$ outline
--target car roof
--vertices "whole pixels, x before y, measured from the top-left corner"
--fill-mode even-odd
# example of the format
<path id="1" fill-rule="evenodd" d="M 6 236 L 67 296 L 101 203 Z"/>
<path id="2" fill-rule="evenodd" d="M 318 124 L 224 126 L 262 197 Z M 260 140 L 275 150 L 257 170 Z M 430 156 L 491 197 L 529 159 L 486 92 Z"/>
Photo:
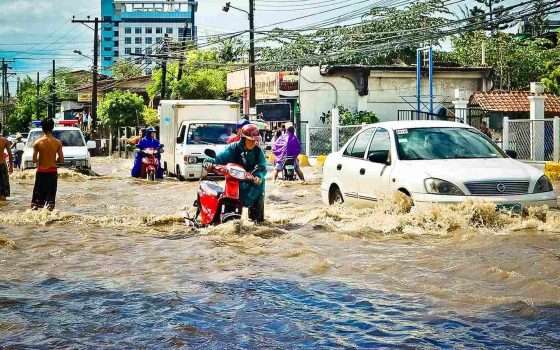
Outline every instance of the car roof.
<path id="1" fill-rule="evenodd" d="M 430 120 L 409 120 L 407 121 L 395 121 L 381 122 L 369 125 L 367 127 L 381 127 L 389 129 L 400 129 L 423 128 L 449 127 L 462 128 L 473 128 L 466 124 L 455 122 L 446 121 Z"/>

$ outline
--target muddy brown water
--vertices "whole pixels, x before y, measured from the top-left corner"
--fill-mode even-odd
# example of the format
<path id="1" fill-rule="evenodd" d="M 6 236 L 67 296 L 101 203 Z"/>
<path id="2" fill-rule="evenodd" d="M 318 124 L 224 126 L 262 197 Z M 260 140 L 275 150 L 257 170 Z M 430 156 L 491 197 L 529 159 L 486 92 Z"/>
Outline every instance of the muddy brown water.
<path id="1" fill-rule="evenodd" d="M 560 323 L 560 212 L 539 208 L 522 217 L 500 214 L 487 204 L 468 203 L 453 207 L 436 207 L 404 214 L 393 203 L 382 203 L 371 209 L 326 207 L 321 204 L 319 190 L 320 172 L 307 168 L 308 183 L 267 183 L 266 225 L 255 226 L 246 221 L 195 231 L 183 225 L 183 208 L 190 208 L 198 183 L 170 180 L 154 183 L 128 178 L 129 162 L 97 158 L 93 169 L 103 176 L 91 177 L 69 172 L 61 173 L 56 212 L 28 211 L 33 183 L 33 173 L 16 173 L 12 178 L 13 198 L 0 206 L 0 348 L 80 347 L 209 348 L 362 348 L 383 347 L 440 348 L 445 347 L 560 348 L 557 330 Z"/>

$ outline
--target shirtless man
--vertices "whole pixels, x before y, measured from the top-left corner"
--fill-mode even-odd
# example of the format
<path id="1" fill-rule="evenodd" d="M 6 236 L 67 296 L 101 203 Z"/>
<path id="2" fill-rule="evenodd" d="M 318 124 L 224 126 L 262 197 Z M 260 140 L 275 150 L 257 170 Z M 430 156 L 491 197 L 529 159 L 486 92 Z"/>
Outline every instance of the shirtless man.
<path id="1" fill-rule="evenodd" d="M 2 137 L 2 126 L 0 123 L 0 201 L 5 201 L 6 197 L 10 197 L 10 191 L 9 176 L 13 171 L 13 162 L 11 148 L 11 144 L 6 138 Z M 4 152 L 8 152 L 8 163 L 7 165 L 4 156 Z"/>
<path id="2" fill-rule="evenodd" d="M 33 162 L 37 164 L 37 170 L 31 206 L 33 210 L 46 207 L 50 211 L 54 210 L 57 188 L 57 161 L 62 164 L 64 160 L 62 149 L 62 143 L 53 136 L 52 132 L 54 128 L 54 122 L 51 118 L 42 122 L 42 127 L 44 135 L 37 140 L 33 146 Z"/>

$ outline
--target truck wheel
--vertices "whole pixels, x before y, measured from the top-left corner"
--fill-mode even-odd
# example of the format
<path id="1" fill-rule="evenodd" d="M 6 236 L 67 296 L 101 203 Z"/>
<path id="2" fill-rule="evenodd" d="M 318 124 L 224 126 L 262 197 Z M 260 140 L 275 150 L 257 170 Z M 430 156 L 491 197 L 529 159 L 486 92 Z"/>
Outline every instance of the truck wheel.
<path id="1" fill-rule="evenodd" d="M 176 176 L 179 181 L 185 181 L 185 178 L 182 176 L 181 171 L 179 165 L 177 165 L 176 168 Z"/>

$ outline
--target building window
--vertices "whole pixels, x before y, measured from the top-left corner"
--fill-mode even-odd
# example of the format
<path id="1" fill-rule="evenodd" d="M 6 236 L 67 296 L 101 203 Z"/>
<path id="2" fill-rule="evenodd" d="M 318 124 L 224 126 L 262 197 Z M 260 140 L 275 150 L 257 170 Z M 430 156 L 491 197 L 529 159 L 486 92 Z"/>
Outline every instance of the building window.
<path id="1" fill-rule="evenodd" d="M 114 43 L 114 47 L 119 47 L 119 41 L 115 40 Z"/>
<path id="2" fill-rule="evenodd" d="M 156 34 L 162 34 L 163 30 L 163 28 L 161 27 L 156 27 Z"/>
<path id="3" fill-rule="evenodd" d="M 135 40 L 135 44 L 142 44 L 142 38 L 140 37 L 136 37 Z"/>
<path id="4" fill-rule="evenodd" d="M 157 45 L 158 44 L 162 43 L 162 37 L 157 37 L 156 40 Z"/>
<path id="5" fill-rule="evenodd" d="M 119 32 L 118 31 L 114 31 L 113 35 L 114 33 L 114 37 L 119 37 Z"/>
<path id="6" fill-rule="evenodd" d="M 125 34 L 131 34 L 132 32 L 132 28 L 130 27 L 125 27 Z"/>
<path id="7" fill-rule="evenodd" d="M 110 26 L 105 26 L 103 29 L 103 30 L 108 31 L 112 31 L 113 28 Z"/>
<path id="8" fill-rule="evenodd" d="M 119 52 L 117 51 L 116 50 L 113 54 L 114 57 L 119 57 Z"/>
<path id="9" fill-rule="evenodd" d="M 152 44 L 152 37 L 146 37 L 145 40 L 145 44 L 149 44 L 148 45 Z"/>
<path id="10" fill-rule="evenodd" d="M 104 40 L 107 41 L 112 41 L 112 38 L 110 37 L 104 37 Z"/>
<path id="11" fill-rule="evenodd" d="M 131 44 L 132 42 L 132 38 L 130 37 L 125 37 L 125 44 Z"/>
<path id="12" fill-rule="evenodd" d="M 127 47 L 126 49 L 125 47 L 125 53 L 126 55 L 130 55 L 131 53 L 131 48 Z"/>
<path id="13" fill-rule="evenodd" d="M 152 60 L 150 59 L 146 59 L 145 62 L 146 65 L 150 65 L 152 62 Z"/>
<path id="14" fill-rule="evenodd" d="M 135 53 L 137 54 L 141 54 L 141 48 L 137 48 L 139 47 L 135 48 Z"/>
<path id="15" fill-rule="evenodd" d="M 145 29 L 145 33 L 148 34 L 152 34 L 152 27 L 146 27 Z"/>
<path id="16" fill-rule="evenodd" d="M 145 50 L 145 54 L 147 55 L 151 55 L 152 53 L 152 49 L 150 48 L 146 48 Z"/>
<path id="17" fill-rule="evenodd" d="M 167 27 L 166 30 L 166 34 L 172 34 L 173 32 L 173 28 L 171 27 Z"/>
<path id="18" fill-rule="evenodd" d="M 135 27 L 135 34 L 141 34 L 142 32 L 142 28 L 140 27 Z"/>
<path id="19" fill-rule="evenodd" d="M 112 57 L 104 57 L 104 60 L 107 61 L 112 61 Z"/>
<path id="20" fill-rule="evenodd" d="M 103 19 L 105 21 L 112 21 L 112 20 L 111 16 L 104 16 Z"/>
<path id="21" fill-rule="evenodd" d="M 106 52 L 111 51 L 112 51 L 112 47 L 106 47 L 105 46 L 104 51 L 108 51 Z"/>

